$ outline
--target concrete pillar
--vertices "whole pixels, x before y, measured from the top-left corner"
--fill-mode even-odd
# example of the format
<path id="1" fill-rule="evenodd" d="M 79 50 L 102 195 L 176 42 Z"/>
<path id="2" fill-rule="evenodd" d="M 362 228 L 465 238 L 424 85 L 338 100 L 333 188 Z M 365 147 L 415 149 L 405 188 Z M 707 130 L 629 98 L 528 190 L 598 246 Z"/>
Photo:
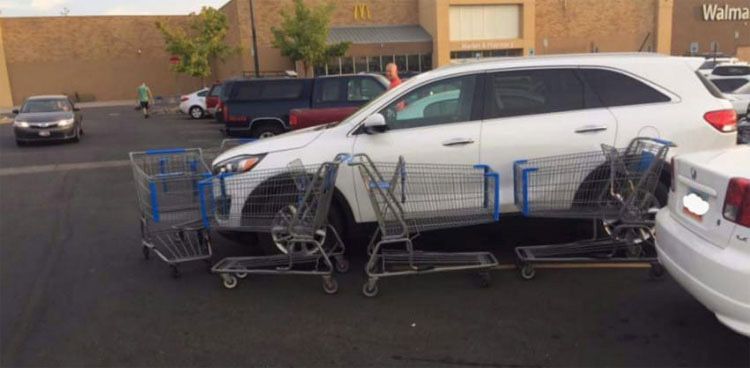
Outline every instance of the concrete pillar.
<path id="1" fill-rule="evenodd" d="M 0 107 L 13 107 L 13 102 L 9 78 L 6 61 L 2 32 L 2 22 L 0 19 Z"/>
<path id="2" fill-rule="evenodd" d="M 657 0 L 656 29 L 656 43 L 655 52 L 663 54 L 671 54 L 672 28 L 673 16 L 674 0 Z"/>

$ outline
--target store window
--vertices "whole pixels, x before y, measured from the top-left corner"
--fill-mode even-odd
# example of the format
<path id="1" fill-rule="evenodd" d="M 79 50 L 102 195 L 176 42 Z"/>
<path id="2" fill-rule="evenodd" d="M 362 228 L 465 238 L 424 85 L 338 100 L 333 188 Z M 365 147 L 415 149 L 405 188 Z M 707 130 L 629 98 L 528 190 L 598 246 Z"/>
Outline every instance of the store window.
<path id="1" fill-rule="evenodd" d="M 354 57 L 354 63 L 355 61 L 354 68 L 354 72 L 356 73 L 367 72 L 367 68 L 368 66 L 367 61 L 367 57 L 365 56 L 357 56 L 359 57 Z"/>
<path id="2" fill-rule="evenodd" d="M 350 74 L 354 72 L 354 68 L 353 59 L 354 58 L 346 56 L 348 57 L 343 57 L 339 58 L 341 67 L 341 71 L 340 74 Z"/>
<path id="3" fill-rule="evenodd" d="M 432 54 L 411 54 L 409 55 L 378 55 L 353 57 L 349 56 L 333 58 L 325 64 L 314 66 L 315 75 L 331 75 L 361 73 L 365 72 L 382 74 L 385 70 L 385 66 L 389 63 L 396 63 L 400 72 L 407 76 L 430 70 L 432 69 Z"/>
<path id="4" fill-rule="evenodd" d="M 379 73 L 383 71 L 383 70 L 380 64 L 380 57 L 381 56 L 378 55 L 374 56 L 369 56 L 368 59 L 368 67 L 369 72 L 374 73 Z"/>
<path id="5" fill-rule="evenodd" d="M 466 41 L 500 39 L 515 39 L 520 38 L 520 27 L 521 5 L 470 5 L 450 6 L 449 15 L 449 32 L 451 41 Z"/>

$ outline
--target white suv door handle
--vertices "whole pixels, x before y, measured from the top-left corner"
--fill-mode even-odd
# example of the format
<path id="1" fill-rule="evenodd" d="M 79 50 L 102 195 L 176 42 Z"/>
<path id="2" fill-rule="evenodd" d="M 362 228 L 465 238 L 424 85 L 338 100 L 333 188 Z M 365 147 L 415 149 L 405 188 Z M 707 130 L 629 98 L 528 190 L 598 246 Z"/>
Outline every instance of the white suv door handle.
<path id="1" fill-rule="evenodd" d="M 443 146 L 453 146 L 470 144 L 474 143 L 474 140 L 470 138 L 453 138 L 448 140 L 447 140 L 442 143 Z"/>
<path id="2" fill-rule="evenodd" d="M 586 133 L 602 131 L 606 130 L 609 128 L 605 125 L 587 125 L 576 128 L 575 133 Z"/>

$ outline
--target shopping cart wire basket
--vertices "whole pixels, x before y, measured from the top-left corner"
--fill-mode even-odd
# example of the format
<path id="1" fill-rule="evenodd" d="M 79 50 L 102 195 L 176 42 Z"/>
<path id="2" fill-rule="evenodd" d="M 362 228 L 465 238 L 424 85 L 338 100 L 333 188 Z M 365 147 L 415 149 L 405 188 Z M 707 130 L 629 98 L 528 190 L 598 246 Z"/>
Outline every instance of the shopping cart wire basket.
<path id="1" fill-rule="evenodd" d="M 377 282 L 379 278 L 412 274 L 464 270 L 478 270 L 483 284 L 489 284 L 489 269 L 498 264 L 496 258 L 490 252 L 466 252 L 462 253 L 424 252 L 415 250 L 412 241 L 423 231 L 462 227 L 497 221 L 499 217 L 499 175 L 486 165 L 408 164 L 401 156 L 397 163 L 375 163 L 365 154 L 355 154 L 349 164 L 358 168 L 378 223 L 378 227 L 368 246 L 369 260 L 366 267 L 368 280 L 363 287 L 363 293 L 367 296 L 374 296 L 378 294 Z"/>
<path id="2" fill-rule="evenodd" d="M 235 288 L 239 278 L 245 278 L 249 273 L 315 275 L 322 276 L 324 290 L 328 293 L 336 293 L 338 286 L 332 274 L 333 269 L 343 272 L 348 270 L 348 262 L 343 256 L 345 246 L 335 228 L 329 225 L 328 216 L 335 189 L 335 184 L 340 164 L 348 159 L 348 155 L 340 154 L 332 161 L 316 165 L 303 165 L 300 160 L 295 160 L 282 169 L 253 170 L 242 174 L 220 174 L 199 183 L 204 226 L 218 225 L 230 227 L 234 230 L 269 233 L 281 253 L 277 255 L 249 257 L 229 257 L 220 261 L 212 267 L 213 272 L 219 274 L 226 288 Z"/>
<path id="3" fill-rule="evenodd" d="M 603 144 L 600 151 L 588 152 L 516 161 L 514 165 L 514 202 L 525 216 L 534 217 L 588 219 L 605 223 L 608 236 L 600 240 L 595 232 L 591 240 L 562 244 L 517 247 L 516 252 L 521 263 L 523 277 L 529 279 L 534 277 L 533 262 L 604 262 L 650 262 L 657 269 L 654 254 L 644 247 L 653 241 L 653 210 L 659 206 L 655 194 L 668 151 L 674 144 L 666 140 L 640 137 L 632 140 L 626 148 L 619 149 Z"/>
<path id="4" fill-rule="evenodd" d="M 152 251 L 161 259 L 173 267 L 173 275 L 179 276 L 177 264 L 190 261 L 203 260 L 209 262 L 212 253 L 209 234 L 202 224 L 199 183 L 210 176 L 210 172 L 203 159 L 201 150 L 197 148 L 187 149 L 174 149 L 152 150 L 141 152 L 130 152 L 130 157 L 140 214 L 142 245 L 143 256 L 148 259 Z"/>

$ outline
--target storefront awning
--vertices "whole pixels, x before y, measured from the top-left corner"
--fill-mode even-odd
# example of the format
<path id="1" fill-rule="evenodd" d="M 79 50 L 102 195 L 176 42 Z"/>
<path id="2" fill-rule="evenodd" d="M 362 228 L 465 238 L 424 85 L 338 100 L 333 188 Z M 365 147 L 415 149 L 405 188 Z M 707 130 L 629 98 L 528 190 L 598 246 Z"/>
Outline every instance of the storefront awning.
<path id="1" fill-rule="evenodd" d="M 397 26 L 372 26 L 350 27 L 333 27 L 329 29 L 328 40 L 328 44 L 348 41 L 354 44 L 375 44 L 398 43 L 425 42 L 431 42 L 432 38 L 421 26 L 417 25 Z"/>

